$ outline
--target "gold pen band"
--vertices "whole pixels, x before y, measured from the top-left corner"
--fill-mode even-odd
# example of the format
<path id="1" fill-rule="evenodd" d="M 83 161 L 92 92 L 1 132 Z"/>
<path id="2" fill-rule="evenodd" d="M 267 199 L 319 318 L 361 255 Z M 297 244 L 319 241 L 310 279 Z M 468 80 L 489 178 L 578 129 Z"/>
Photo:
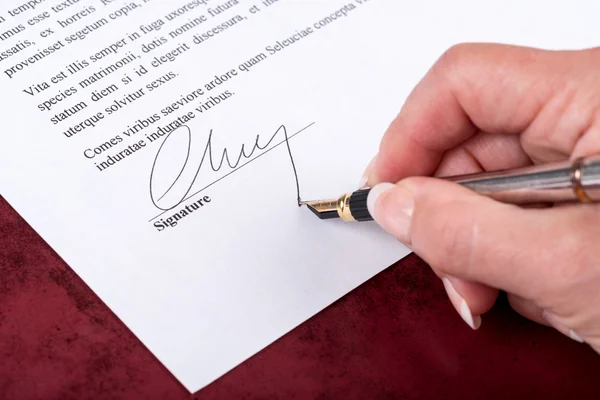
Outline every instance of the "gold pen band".
<path id="1" fill-rule="evenodd" d="M 583 177 L 583 159 L 579 158 L 573 162 L 570 175 L 573 188 L 575 194 L 581 203 L 591 203 L 592 201 L 585 191 L 583 187 L 582 181 Z"/>
<path id="2" fill-rule="evenodd" d="M 346 222 L 355 222 L 355 219 L 351 212 L 350 201 L 351 193 L 342 196 L 338 199 L 337 204 L 337 211 L 341 219 Z"/>

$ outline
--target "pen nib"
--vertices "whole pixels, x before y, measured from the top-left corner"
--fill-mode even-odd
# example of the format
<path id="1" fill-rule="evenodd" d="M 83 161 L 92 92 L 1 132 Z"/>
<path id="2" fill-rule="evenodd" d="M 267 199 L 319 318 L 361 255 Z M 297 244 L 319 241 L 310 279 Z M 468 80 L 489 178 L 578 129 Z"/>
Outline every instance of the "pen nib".
<path id="1" fill-rule="evenodd" d="M 324 201 L 301 201 L 300 204 L 308 207 L 318 218 L 323 219 L 330 219 L 339 218 L 336 206 L 337 202 L 336 200 L 326 200 Z"/>

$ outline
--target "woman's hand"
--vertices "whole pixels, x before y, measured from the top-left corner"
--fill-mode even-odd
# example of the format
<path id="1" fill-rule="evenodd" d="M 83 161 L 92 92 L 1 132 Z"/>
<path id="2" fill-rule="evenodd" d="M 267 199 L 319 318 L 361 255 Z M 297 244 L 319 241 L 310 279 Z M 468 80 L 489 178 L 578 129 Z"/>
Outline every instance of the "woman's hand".
<path id="1" fill-rule="evenodd" d="M 411 248 L 429 264 L 443 281 L 451 302 L 465 321 L 475 330 L 479 327 L 482 315 L 492 307 L 500 290 L 507 291 L 512 308 L 524 316 L 539 323 L 550 325 L 575 340 L 584 341 L 600 353 L 600 205 L 573 205 L 534 209 L 526 209 L 493 201 L 456 184 L 427 177 L 444 176 L 520 167 L 600 154 L 600 50 L 551 52 L 527 48 L 485 44 L 469 44 L 454 47 L 444 54 L 414 90 L 382 139 L 379 152 L 367 169 L 361 184 L 373 187 L 368 202 L 373 217 L 386 230 Z"/>

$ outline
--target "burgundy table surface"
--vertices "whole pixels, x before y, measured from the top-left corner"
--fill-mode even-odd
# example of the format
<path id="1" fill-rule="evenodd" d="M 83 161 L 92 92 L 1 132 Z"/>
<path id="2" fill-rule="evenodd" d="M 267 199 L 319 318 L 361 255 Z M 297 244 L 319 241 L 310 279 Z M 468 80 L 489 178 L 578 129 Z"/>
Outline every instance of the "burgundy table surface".
<path id="1" fill-rule="evenodd" d="M 469 398 L 505 399 L 518 398 L 573 399 L 600 398 L 597 381 L 600 371 L 600 357 L 586 346 L 573 342 L 550 329 L 533 324 L 513 313 L 502 299 L 484 319 L 481 330 L 473 332 L 462 322 L 447 300 L 441 283 L 418 257 L 411 256 L 385 271 L 198 393 L 191 396 L 74 273 L 4 200 L 0 198 L 0 399 L 96 399 L 345 399 L 370 399 Z M 198 359 L 198 364 L 211 361 Z"/>

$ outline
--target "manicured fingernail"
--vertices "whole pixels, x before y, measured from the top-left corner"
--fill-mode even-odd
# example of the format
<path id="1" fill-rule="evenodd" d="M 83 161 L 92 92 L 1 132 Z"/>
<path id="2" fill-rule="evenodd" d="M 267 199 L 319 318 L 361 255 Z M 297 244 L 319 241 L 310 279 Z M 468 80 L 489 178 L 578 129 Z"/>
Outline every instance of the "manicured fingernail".
<path id="1" fill-rule="evenodd" d="M 370 172 L 374 164 L 375 160 L 377 157 L 376 155 L 370 162 L 366 168 L 360 181 L 358 186 L 360 190 L 361 189 L 366 187 L 368 182 Z"/>
<path id="2" fill-rule="evenodd" d="M 580 343 L 584 343 L 584 340 L 572 329 L 568 327 L 561 322 L 560 322 L 558 317 L 552 313 L 544 310 L 542 316 L 549 324 L 564 335 L 570 337 L 571 339 Z"/>
<path id="3" fill-rule="evenodd" d="M 571 339 L 576 341 L 580 343 L 584 343 L 584 341 L 576 332 L 571 329 L 569 331 L 569 335 Z"/>
<path id="4" fill-rule="evenodd" d="M 469 307 L 467 303 L 463 297 L 458 293 L 448 278 L 442 278 L 442 281 L 448 296 L 450 300 L 454 307 L 461 317 L 473 330 L 477 330 L 481 325 L 481 316 L 473 316 Z"/>
<path id="5" fill-rule="evenodd" d="M 361 189 L 365 188 L 367 185 L 368 180 L 368 176 L 363 176 L 359 182 L 358 188 Z"/>
<path id="6" fill-rule="evenodd" d="M 374 220 L 384 229 L 405 244 L 410 245 L 411 242 L 409 237 L 411 221 L 414 207 L 414 201 L 412 193 L 403 187 L 388 183 L 382 183 L 374 186 L 371 190 L 367 199 L 367 206 L 370 213 Z"/>

